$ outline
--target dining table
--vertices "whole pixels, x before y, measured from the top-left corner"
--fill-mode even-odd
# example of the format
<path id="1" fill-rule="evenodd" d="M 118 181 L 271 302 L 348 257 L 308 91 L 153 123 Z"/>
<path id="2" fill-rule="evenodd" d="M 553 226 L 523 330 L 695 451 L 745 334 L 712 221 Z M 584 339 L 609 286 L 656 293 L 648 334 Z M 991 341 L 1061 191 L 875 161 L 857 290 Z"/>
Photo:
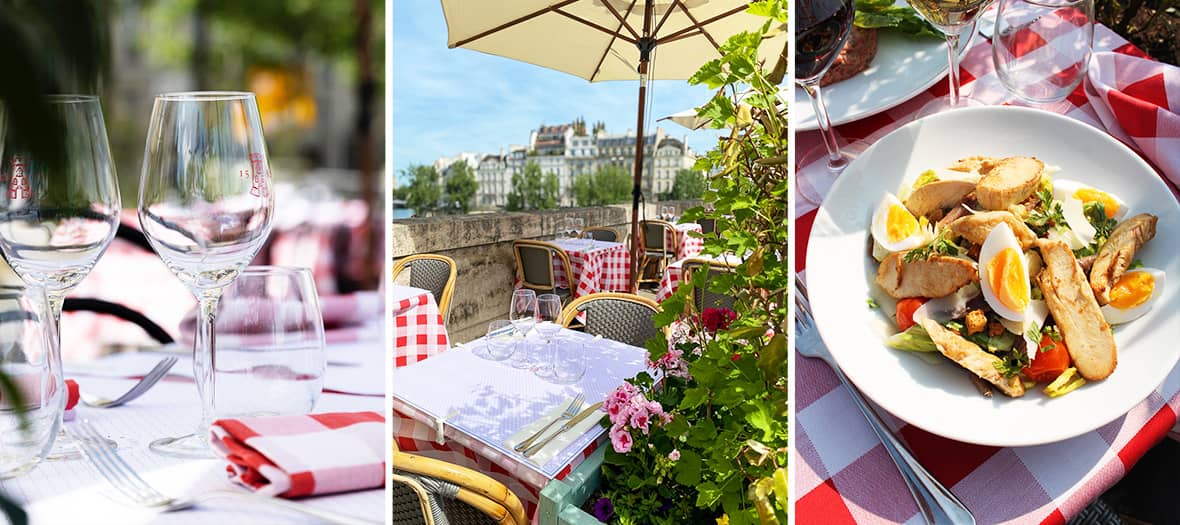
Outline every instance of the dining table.
<path id="1" fill-rule="evenodd" d="M 112 397 L 129 389 L 165 355 L 181 358 L 166 377 L 140 397 L 119 407 L 102 409 L 79 404 L 65 429 L 84 419 L 117 444 L 117 452 L 149 485 L 167 496 L 194 500 L 198 503 L 190 509 L 164 513 L 132 505 L 113 488 L 84 457 L 43 461 L 27 474 L 0 482 L 0 491 L 17 502 L 29 514 L 30 523 L 40 525 L 106 524 L 115 525 L 156 524 L 312 524 L 324 521 L 277 507 L 273 503 L 252 501 L 224 495 L 224 491 L 245 492 L 244 488 L 230 481 L 225 459 L 180 459 L 161 455 L 148 449 L 149 442 L 162 437 L 188 434 L 200 421 L 201 405 L 194 382 L 190 348 L 170 344 L 154 350 L 114 354 L 86 362 L 65 363 L 65 375 L 78 383 L 82 393 Z M 312 413 L 372 411 L 381 414 L 385 408 L 384 386 L 385 354 L 382 338 L 329 345 L 324 349 L 327 363 L 322 392 Z M 387 511 L 383 486 L 365 490 L 301 498 L 293 502 L 374 523 L 383 523 Z M 249 391 L 220 393 L 224 395 L 251 396 Z"/>
<path id="2" fill-rule="evenodd" d="M 1175 425 L 1180 407 L 1180 371 L 1178 367 L 1146 398 L 1121 417 L 1097 429 L 1064 441 L 1025 447 L 997 447 L 968 444 L 937 436 L 900 420 L 878 408 L 890 430 L 907 444 L 914 456 L 974 514 L 977 523 L 1065 523 L 1121 479 L 1152 446 L 1164 438 Z M 825 523 L 922 523 L 921 515 L 897 468 L 835 374 L 823 362 L 796 354 L 794 373 L 793 467 L 795 518 L 801 522 L 822 518 Z M 1152 138 L 1175 145 L 1180 131 L 1172 114 L 1172 124 L 1155 126 L 1155 118 L 1120 120 L 1118 114 L 1128 107 L 1112 111 L 1088 90 L 1093 84 L 1089 79 L 1060 104 L 1043 108 L 1078 120 L 1116 136 L 1153 162 L 1175 195 L 1179 172 L 1162 169 L 1180 159 L 1180 150 L 1172 146 L 1171 153 L 1151 146 Z M 1165 75 L 1163 66 L 1153 67 L 1147 55 L 1108 28 L 1097 23 L 1094 29 L 1094 64 L 1117 57 L 1139 57 L 1142 77 L 1117 79 L 1125 94 L 1162 93 L 1167 78 L 1167 92 L 1175 93 L 1179 87 L 1174 70 Z M 946 82 L 941 82 L 915 98 L 886 111 L 835 128 L 845 140 L 863 148 L 910 121 L 923 104 L 948 92 Z M 991 105 L 1021 105 L 1001 86 L 993 66 L 991 41 L 979 37 L 963 57 L 961 78 L 966 91 L 974 98 Z M 807 245 L 819 204 L 799 198 L 795 212 L 793 238 L 797 240 L 795 267 L 805 278 L 807 263 Z M 814 162 L 796 166 L 797 185 L 806 185 L 825 196 L 830 184 L 823 155 Z M 793 145 L 801 152 L 824 147 L 819 132 L 797 132 Z"/>
<path id="3" fill-rule="evenodd" d="M 449 341 L 444 319 L 432 292 L 419 288 L 393 284 L 389 292 L 391 296 L 391 327 L 393 339 L 393 366 L 396 368 L 410 365 L 449 349 Z"/>
<path id="4" fill-rule="evenodd" d="M 403 452 L 439 459 L 489 475 L 513 491 L 522 502 L 529 516 L 536 516 L 540 490 L 551 480 L 562 479 L 607 441 L 606 428 L 596 424 L 580 435 L 571 435 L 557 441 L 555 448 L 546 447 L 533 458 L 526 457 L 509 447 L 508 440 L 523 429 L 559 412 L 578 394 L 584 395 L 584 408 L 602 400 L 625 381 L 646 368 L 646 350 L 565 328 L 555 337 L 554 344 L 582 344 L 590 355 L 584 376 L 575 383 L 566 385 L 555 384 L 538 377 L 533 370 L 512 368 L 508 361 L 494 361 L 485 356 L 486 336 L 409 366 L 394 370 L 391 378 L 393 445 Z M 519 345 L 542 344 L 535 334 Z M 547 455 L 547 461 L 535 459 Z"/>
<path id="5" fill-rule="evenodd" d="M 589 239 L 558 239 L 551 242 L 566 252 L 570 261 L 573 283 L 558 259 L 554 257 L 553 264 L 555 285 L 559 288 L 570 289 L 572 297 L 576 298 L 593 293 L 610 291 L 623 292 L 628 291 L 630 254 L 626 244 L 622 243 Z"/>
<path id="6" fill-rule="evenodd" d="M 669 244 L 673 244 L 673 238 L 677 247 L 676 259 L 680 260 L 694 256 L 700 253 L 703 247 L 703 239 L 700 235 L 703 230 L 700 224 L 693 222 L 687 223 L 673 223 L 674 232 L 670 231 L 666 231 L 666 237 L 665 242 Z"/>
<path id="7" fill-rule="evenodd" d="M 696 258 L 705 260 L 720 261 L 729 264 L 737 265 L 741 262 L 734 254 L 726 254 L 720 257 L 708 256 L 701 255 L 699 251 L 695 254 L 682 258 L 668 264 L 661 278 L 656 294 L 656 302 L 662 302 L 677 291 L 682 280 L 683 276 L 683 265 L 687 260 Z"/>

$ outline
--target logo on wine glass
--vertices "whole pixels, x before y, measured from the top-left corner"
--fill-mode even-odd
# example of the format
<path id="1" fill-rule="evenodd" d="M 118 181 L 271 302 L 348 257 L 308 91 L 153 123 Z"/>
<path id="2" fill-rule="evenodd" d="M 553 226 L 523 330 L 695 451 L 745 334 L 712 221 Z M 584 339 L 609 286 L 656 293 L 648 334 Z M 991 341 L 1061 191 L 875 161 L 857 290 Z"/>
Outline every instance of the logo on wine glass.
<path id="1" fill-rule="evenodd" d="M 23 157 L 19 156 L 14 156 L 11 163 L 11 178 L 9 179 L 8 196 L 9 199 L 26 199 L 31 197 L 31 192 L 26 174 L 27 164 Z"/>
<path id="2" fill-rule="evenodd" d="M 269 197 L 269 186 L 266 179 L 270 177 L 266 169 L 265 160 L 262 154 L 258 153 L 250 153 L 251 169 L 249 175 L 245 170 L 241 170 L 240 174 L 242 177 L 251 176 L 251 195 L 258 197 Z"/>

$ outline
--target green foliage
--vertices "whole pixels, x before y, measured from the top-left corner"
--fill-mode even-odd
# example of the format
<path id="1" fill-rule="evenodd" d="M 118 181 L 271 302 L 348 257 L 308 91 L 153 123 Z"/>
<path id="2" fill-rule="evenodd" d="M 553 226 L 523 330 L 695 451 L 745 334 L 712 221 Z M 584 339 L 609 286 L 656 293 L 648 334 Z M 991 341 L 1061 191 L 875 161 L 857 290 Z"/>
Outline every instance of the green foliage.
<path id="1" fill-rule="evenodd" d="M 591 174 L 583 174 L 576 177 L 572 189 L 577 205 L 583 207 L 597 206 L 624 203 L 631 201 L 632 178 L 623 168 L 616 166 L 606 166 Z"/>
<path id="2" fill-rule="evenodd" d="M 691 170 L 683 169 L 676 173 L 672 188 L 670 192 L 664 196 L 664 200 L 700 200 L 706 191 L 707 183 L 705 175 L 699 172 Z"/>
<path id="3" fill-rule="evenodd" d="M 540 166 L 534 161 L 529 161 L 521 172 L 514 173 L 512 177 L 512 189 L 507 197 L 506 209 L 509 211 L 540 210 L 554 209 L 558 207 L 560 194 L 560 187 L 556 175 L 552 172 L 542 175 Z"/>
<path id="4" fill-rule="evenodd" d="M 723 56 L 704 65 L 689 83 L 708 85 L 720 91 L 698 112 L 718 129 L 728 128 L 731 133 L 693 167 L 696 171 L 713 174 L 703 196 L 711 211 L 699 206 L 686 212 L 683 219 L 715 218 L 718 233 L 704 236 L 704 254 L 734 253 L 744 257 L 735 272 L 707 279 L 708 272 L 699 272 L 663 303 L 656 324 L 677 327 L 671 349 L 659 335 L 648 343 L 649 358 L 657 363 L 673 351 L 681 353 L 692 378 L 666 376 L 660 389 L 653 387 L 646 373 L 630 381 L 649 399 L 659 402 L 673 417 L 666 425 L 654 425 L 648 434 L 634 433 L 634 446 L 626 455 L 609 448 L 603 470 L 605 492 L 612 500 L 621 523 L 712 523 L 719 518 L 733 525 L 785 523 L 788 499 L 785 471 L 788 459 L 787 309 L 791 275 L 788 265 L 788 134 L 784 109 L 777 105 L 778 85 L 767 78 L 774 73 L 757 60 L 757 47 L 787 9 L 785 1 L 755 3 L 749 10 L 774 17 L 759 31 L 736 35 L 722 46 Z M 688 300 L 691 289 L 705 287 L 734 297 L 736 317 L 728 327 L 712 333 Z M 736 97 L 749 86 L 756 91 L 738 106 Z M 669 458 L 675 450 L 680 460 Z"/>
<path id="5" fill-rule="evenodd" d="M 402 172 L 402 176 L 410 178 L 410 182 L 405 190 L 407 207 L 414 210 L 417 216 L 425 216 L 438 208 L 441 197 L 441 189 L 439 183 L 439 175 L 435 167 L 424 165 L 411 165 Z"/>
<path id="6" fill-rule="evenodd" d="M 450 173 L 446 178 L 444 187 L 446 208 L 450 213 L 460 213 L 464 214 L 468 212 L 478 187 L 473 169 L 464 161 L 459 161 L 449 168 Z"/>

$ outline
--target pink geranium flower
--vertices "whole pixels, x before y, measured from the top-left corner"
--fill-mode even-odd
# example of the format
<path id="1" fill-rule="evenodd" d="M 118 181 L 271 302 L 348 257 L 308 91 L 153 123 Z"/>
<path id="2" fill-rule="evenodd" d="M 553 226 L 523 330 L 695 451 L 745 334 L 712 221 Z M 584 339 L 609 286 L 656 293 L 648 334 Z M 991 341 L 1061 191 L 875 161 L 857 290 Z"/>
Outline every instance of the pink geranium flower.
<path id="1" fill-rule="evenodd" d="M 615 425 L 610 432 L 610 440 L 615 451 L 619 453 L 628 453 L 631 449 L 633 445 L 633 439 L 630 433 L 626 431 L 620 426 Z"/>
<path id="2" fill-rule="evenodd" d="M 678 449 L 675 449 L 668 454 L 668 458 L 672 461 L 677 461 L 680 459 L 681 455 Z"/>

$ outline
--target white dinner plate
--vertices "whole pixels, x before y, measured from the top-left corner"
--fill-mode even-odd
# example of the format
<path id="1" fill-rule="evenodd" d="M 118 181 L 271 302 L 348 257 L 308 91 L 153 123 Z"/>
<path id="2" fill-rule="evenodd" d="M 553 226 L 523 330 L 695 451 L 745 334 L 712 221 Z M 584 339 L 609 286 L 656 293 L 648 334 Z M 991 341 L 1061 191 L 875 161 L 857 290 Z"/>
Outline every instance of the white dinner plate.
<path id="1" fill-rule="evenodd" d="M 1011 107 L 982 107 L 956 110 L 915 121 L 888 134 L 853 161 L 835 183 L 817 215 L 808 247 L 807 282 L 819 332 L 842 369 L 864 394 L 901 419 L 930 432 L 959 441 L 996 446 L 1025 446 L 1059 441 L 1090 431 L 1122 416 L 1164 381 L 1180 357 L 1180 247 L 1180 207 L 1159 176 L 1137 155 L 1104 132 L 1073 119 L 1034 109 Z M 1051 399 L 1041 393 L 1044 384 L 1015 400 L 997 392 L 990 400 L 979 394 L 962 368 L 940 357 L 929 362 L 914 354 L 885 347 L 883 338 L 896 331 L 883 308 L 869 309 L 865 300 L 873 294 L 884 295 L 874 281 L 876 265 L 867 252 L 872 211 L 885 191 L 896 192 L 902 182 L 929 168 L 945 167 L 957 159 L 974 155 L 1002 156 L 1029 155 L 1062 169 L 1055 177 L 1077 180 L 1114 193 L 1127 202 L 1131 214 L 1146 212 L 1159 216 L 1156 236 L 1134 257 L 1167 273 L 1166 286 L 1152 310 L 1138 320 L 1115 327 L 1118 367 L 1107 380 L 1089 383 L 1061 398 Z"/>
<path id="2" fill-rule="evenodd" d="M 945 40 L 930 38 L 913 38 L 888 30 L 878 30 L 878 52 L 868 69 L 846 80 L 821 88 L 830 119 L 835 126 L 864 118 L 892 108 L 923 92 L 945 77 L 949 67 Z M 812 106 L 805 92 L 796 86 L 791 118 L 796 121 L 797 131 L 818 129 Z M 960 50 L 963 55 L 974 42 L 975 26 L 964 28 L 960 38 Z M 906 6 L 904 0 L 899 0 L 897 4 Z"/>

